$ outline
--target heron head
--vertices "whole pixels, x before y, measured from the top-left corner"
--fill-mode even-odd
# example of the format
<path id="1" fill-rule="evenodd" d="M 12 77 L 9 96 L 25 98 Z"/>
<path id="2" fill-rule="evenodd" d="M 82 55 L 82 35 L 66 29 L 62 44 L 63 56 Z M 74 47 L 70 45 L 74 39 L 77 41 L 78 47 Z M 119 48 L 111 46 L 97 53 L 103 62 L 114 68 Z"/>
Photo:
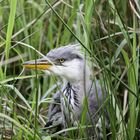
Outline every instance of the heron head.
<path id="1" fill-rule="evenodd" d="M 84 59 L 80 52 L 80 46 L 78 45 L 68 45 L 66 46 L 61 47 L 51 50 L 46 56 L 46 57 L 39 59 L 25 62 L 23 65 L 25 68 L 34 69 L 38 69 L 42 70 L 47 73 L 49 72 L 62 77 L 68 80 L 69 80 L 73 81 L 78 80 L 82 77 L 83 77 L 83 74 L 85 63 Z"/>

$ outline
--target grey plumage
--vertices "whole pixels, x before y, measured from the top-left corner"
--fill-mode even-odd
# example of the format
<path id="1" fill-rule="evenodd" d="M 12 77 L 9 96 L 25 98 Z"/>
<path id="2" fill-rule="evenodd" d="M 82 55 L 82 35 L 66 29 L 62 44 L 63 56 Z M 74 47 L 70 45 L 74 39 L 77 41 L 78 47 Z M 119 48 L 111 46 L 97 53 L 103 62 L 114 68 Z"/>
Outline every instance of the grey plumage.
<path id="1" fill-rule="evenodd" d="M 54 62 L 60 58 L 64 58 L 66 61 L 70 61 L 73 59 L 79 59 L 80 63 L 81 61 L 80 71 L 83 71 L 83 78 L 79 81 L 75 83 L 72 81 L 66 78 L 67 81 L 66 81 L 64 86 L 61 92 L 63 93 L 60 93 L 59 91 L 60 97 L 60 101 L 61 105 L 58 110 L 61 110 L 61 122 L 64 128 L 68 127 L 69 124 L 67 123 L 71 122 L 71 127 L 72 125 L 74 126 L 79 123 L 79 121 L 81 118 L 83 108 L 84 104 L 83 105 L 84 99 L 85 95 L 86 96 L 88 101 L 89 112 L 87 112 L 87 121 L 89 121 L 89 124 L 94 124 L 95 126 L 99 118 L 99 113 L 97 113 L 97 112 L 99 108 L 102 104 L 106 97 L 105 92 L 104 94 L 100 85 L 99 81 L 93 81 L 91 72 L 89 68 L 89 66 L 87 66 L 84 58 L 76 47 L 80 47 L 78 46 L 74 46 L 68 45 L 70 46 L 62 47 L 58 48 L 51 51 L 47 54 L 47 57 L 51 60 L 53 59 Z M 49 111 L 49 116 L 50 114 L 54 115 L 54 114 Z M 88 79 L 84 80 L 85 76 Z M 50 121 L 49 119 L 48 122 Z M 85 69 L 85 73 L 84 71 Z"/>
<path id="2" fill-rule="evenodd" d="M 84 112 L 85 106 L 87 106 L 86 117 L 86 124 L 92 124 L 95 128 L 95 126 L 98 121 L 100 114 L 99 112 L 97 113 L 98 110 L 104 102 L 105 98 L 106 100 L 106 95 L 104 91 L 101 87 L 99 81 L 98 81 L 93 77 L 91 68 L 88 64 L 85 57 L 81 54 L 80 49 L 80 45 L 68 45 L 50 51 L 46 56 L 53 64 L 54 65 L 51 64 L 44 58 L 37 60 L 36 62 L 38 66 L 37 69 L 42 69 L 40 65 L 45 64 L 49 66 L 45 69 L 42 70 L 48 73 L 49 72 L 53 73 L 55 75 L 62 77 L 64 85 L 63 86 L 56 94 L 54 94 L 52 103 L 49 108 L 48 115 L 48 122 L 46 123 L 46 127 L 55 126 L 57 126 L 61 128 L 61 129 L 66 128 L 70 126 L 77 126 L 81 119 L 82 113 Z M 30 65 L 36 65 L 35 62 L 31 61 Z M 30 67 L 26 62 L 25 64 L 29 69 Z"/>

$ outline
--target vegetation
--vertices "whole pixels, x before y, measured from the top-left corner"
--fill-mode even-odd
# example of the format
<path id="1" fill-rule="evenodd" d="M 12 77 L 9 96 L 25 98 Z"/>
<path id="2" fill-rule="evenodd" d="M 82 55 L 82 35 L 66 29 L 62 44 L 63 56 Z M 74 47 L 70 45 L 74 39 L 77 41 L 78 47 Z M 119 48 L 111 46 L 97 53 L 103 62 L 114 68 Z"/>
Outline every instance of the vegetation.
<path id="1" fill-rule="evenodd" d="M 42 130 L 47 119 L 47 113 L 48 105 L 50 104 L 52 95 L 57 90 L 61 80 L 53 76 L 49 77 L 38 71 L 29 71 L 23 69 L 22 64 L 24 61 L 38 58 L 53 48 L 72 43 L 80 43 L 96 66 L 95 74 L 105 89 L 108 94 L 106 102 L 110 102 L 110 106 L 107 106 L 105 102 L 103 106 L 107 111 L 109 115 L 111 131 L 111 139 L 127 140 L 140 139 L 140 100 L 139 96 L 140 90 L 139 65 L 140 59 L 139 55 L 140 41 L 140 2 L 137 0 L 106 0 L 45 0 L 0 0 L 0 105 L 0 139 L 15 139 L 19 140 L 24 139 L 28 140 L 32 139 L 36 140 L 41 139 L 50 140 L 55 137 L 61 139 L 80 139 L 82 136 L 81 132 L 76 138 L 72 135 L 65 136 L 57 135 L 66 132 L 70 132 L 78 128 L 72 127 L 58 132 L 54 134 L 48 134 Z M 103 139 L 106 139 L 106 133 L 104 130 L 103 135 L 104 135 Z M 84 129 L 84 125 L 80 127 Z"/>

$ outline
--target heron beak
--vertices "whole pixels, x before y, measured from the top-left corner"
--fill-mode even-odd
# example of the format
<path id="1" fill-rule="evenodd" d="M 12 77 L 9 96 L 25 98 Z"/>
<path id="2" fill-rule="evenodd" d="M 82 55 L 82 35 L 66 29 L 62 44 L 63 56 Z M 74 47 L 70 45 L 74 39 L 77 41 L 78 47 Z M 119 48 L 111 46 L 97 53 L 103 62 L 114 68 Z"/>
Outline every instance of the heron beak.
<path id="1" fill-rule="evenodd" d="M 38 60 L 33 60 L 25 62 L 23 64 L 24 67 L 29 69 L 33 69 L 46 70 L 50 70 L 48 69 L 52 66 L 52 62 L 51 64 L 48 60 L 44 59 L 36 59 Z"/>

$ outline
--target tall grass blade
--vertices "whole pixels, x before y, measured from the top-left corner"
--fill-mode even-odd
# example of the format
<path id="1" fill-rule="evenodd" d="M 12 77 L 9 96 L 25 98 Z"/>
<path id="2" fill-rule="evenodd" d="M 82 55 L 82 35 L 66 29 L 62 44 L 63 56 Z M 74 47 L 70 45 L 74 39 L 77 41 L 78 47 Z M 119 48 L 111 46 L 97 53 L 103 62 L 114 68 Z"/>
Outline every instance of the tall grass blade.
<path id="1" fill-rule="evenodd" d="M 8 23 L 8 27 L 6 35 L 6 42 L 5 55 L 5 59 L 8 60 L 9 56 L 9 51 L 11 43 L 11 39 L 14 27 L 15 19 L 16 12 L 17 0 L 12 0 L 14 1 L 10 1 L 10 13 Z M 7 65 L 5 65 L 5 75 L 6 73 Z"/>

